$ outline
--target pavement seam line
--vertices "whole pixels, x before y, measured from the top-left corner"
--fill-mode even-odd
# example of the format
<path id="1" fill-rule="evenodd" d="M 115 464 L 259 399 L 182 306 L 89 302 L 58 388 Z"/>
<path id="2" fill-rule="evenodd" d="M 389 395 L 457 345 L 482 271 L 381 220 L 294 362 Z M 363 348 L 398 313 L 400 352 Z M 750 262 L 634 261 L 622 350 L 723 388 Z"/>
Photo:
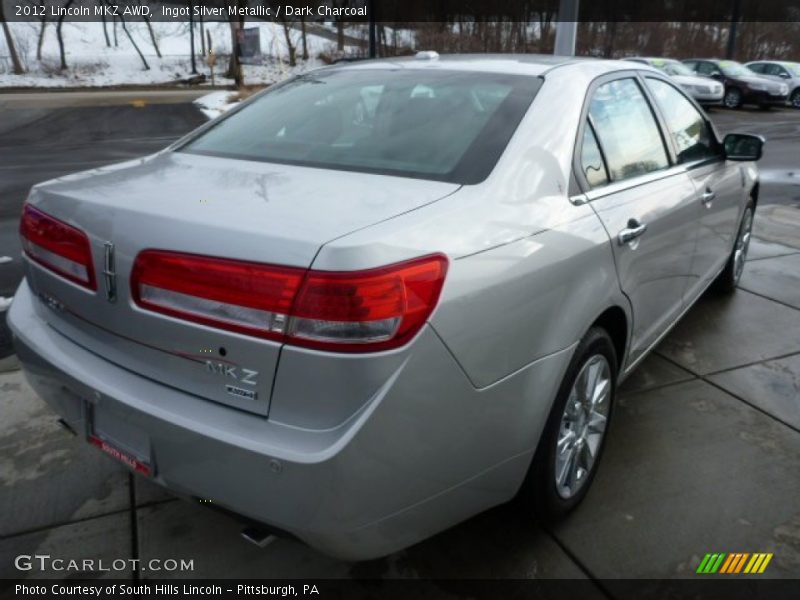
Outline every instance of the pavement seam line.
<path id="1" fill-rule="evenodd" d="M 0 541 L 4 541 L 10 539 L 27 535 L 39 533 L 54 529 L 87 522 L 111 516 L 122 515 L 130 511 L 130 507 L 126 507 L 121 509 L 101 514 L 89 516 L 69 521 L 62 521 L 36 527 L 4 535 L 0 535 Z M 178 498 L 170 498 L 163 500 L 158 500 L 146 503 L 138 508 L 145 508 L 157 505 L 178 501 Z"/>
<path id="2" fill-rule="evenodd" d="M 746 292 L 767 300 L 771 301 L 796 311 L 800 311 L 800 308 L 789 304 L 780 300 L 775 299 L 758 292 L 756 292 L 741 285 L 737 287 Z"/>
<path id="3" fill-rule="evenodd" d="M 600 579 L 592 573 L 590 569 L 580 561 L 576 555 L 560 540 L 553 530 L 541 524 L 543 530 L 572 562 L 598 589 L 607 599 L 614 600 L 614 597 L 606 587 L 602 584 Z"/>
<path id="4" fill-rule="evenodd" d="M 776 255 L 753 258 L 749 258 L 746 262 L 749 263 L 786 257 L 790 256 L 794 256 L 800 254 L 800 250 L 796 250 L 784 253 Z"/>
<path id="5" fill-rule="evenodd" d="M 737 394 L 708 379 L 704 375 L 696 374 L 696 378 L 717 389 L 757 411 L 778 423 L 785 426 L 795 432 L 800 433 L 800 429 L 786 422 L 780 418 L 770 413 L 764 409 L 754 404 Z M 677 366 L 681 366 L 670 358 L 661 354 L 658 355 Z M 776 359 L 766 359 L 766 360 L 751 364 L 751 366 Z M 689 369 L 682 367 L 688 371 L 695 373 Z"/>
<path id="6" fill-rule="evenodd" d="M 711 376 L 728 373 L 737 370 L 754 366 L 761 365 L 767 362 L 771 362 L 793 357 L 800 355 L 800 351 L 793 352 L 773 357 L 736 366 L 730 367 L 707 373 L 706 376 Z"/>

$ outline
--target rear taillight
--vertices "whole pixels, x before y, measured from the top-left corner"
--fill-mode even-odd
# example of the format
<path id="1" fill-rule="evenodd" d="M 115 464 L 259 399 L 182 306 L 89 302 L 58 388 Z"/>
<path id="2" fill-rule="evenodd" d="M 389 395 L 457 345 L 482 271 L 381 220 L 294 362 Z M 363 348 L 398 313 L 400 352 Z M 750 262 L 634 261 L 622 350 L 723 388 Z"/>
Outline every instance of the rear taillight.
<path id="1" fill-rule="evenodd" d="M 431 314 L 438 300 L 447 268 L 447 259 L 441 255 L 433 255 L 376 269 L 351 272 L 324 272 L 153 250 L 147 250 L 137 257 L 132 274 L 131 287 L 134 300 L 141 307 L 178 318 L 245 334 L 318 349 L 354 352 L 369 352 L 401 346 L 416 334 Z"/>
<path id="2" fill-rule="evenodd" d="M 30 259 L 69 280 L 91 290 L 97 289 L 89 240 L 84 232 L 26 204 L 23 209 L 20 225 L 20 232 L 23 250 Z"/>

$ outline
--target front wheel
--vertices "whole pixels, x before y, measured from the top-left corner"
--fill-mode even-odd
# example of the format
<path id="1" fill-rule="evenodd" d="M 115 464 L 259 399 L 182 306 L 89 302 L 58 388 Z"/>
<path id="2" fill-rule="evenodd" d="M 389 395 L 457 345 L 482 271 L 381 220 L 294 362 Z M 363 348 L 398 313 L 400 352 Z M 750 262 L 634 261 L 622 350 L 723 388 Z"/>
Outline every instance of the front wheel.
<path id="1" fill-rule="evenodd" d="M 744 268 L 751 239 L 754 214 L 754 207 L 751 202 L 745 209 L 738 231 L 734 247 L 724 268 L 715 281 L 715 286 L 718 291 L 725 293 L 732 293 L 736 288 L 741 278 Z"/>
<path id="2" fill-rule="evenodd" d="M 742 103 L 742 94 L 740 90 L 736 88 L 728 88 L 725 92 L 723 99 L 723 103 L 725 107 L 731 109 L 735 109 L 740 107 Z"/>
<path id="3" fill-rule="evenodd" d="M 796 109 L 800 109 L 800 88 L 797 88 L 792 94 L 790 99 L 791 105 L 792 107 Z"/>
<path id="4" fill-rule="evenodd" d="M 597 471 L 610 421 L 616 388 L 617 358 L 612 340 L 604 329 L 594 327 L 587 333 L 579 344 L 560 387 L 521 494 L 526 504 L 531 501 L 538 517 L 544 520 L 557 520 L 573 510 L 584 498 Z"/>

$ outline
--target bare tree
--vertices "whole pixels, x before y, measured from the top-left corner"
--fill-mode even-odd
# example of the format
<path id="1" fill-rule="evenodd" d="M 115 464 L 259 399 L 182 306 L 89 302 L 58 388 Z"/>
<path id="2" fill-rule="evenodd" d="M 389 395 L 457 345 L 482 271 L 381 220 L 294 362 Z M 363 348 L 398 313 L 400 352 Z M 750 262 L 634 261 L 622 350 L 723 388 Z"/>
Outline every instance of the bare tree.
<path id="1" fill-rule="evenodd" d="M 302 60 L 309 60 L 309 54 L 308 50 L 307 39 L 306 25 L 305 16 L 300 18 L 301 23 L 302 41 Z"/>
<path id="2" fill-rule="evenodd" d="M 57 37 L 59 47 L 60 63 L 60 69 L 65 71 L 68 67 L 66 62 L 62 26 L 66 15 L 63 13 L 58 17 L 56 29 Z M 74 2 L 74 0 L 68 0 L 64 5 L 65 10 L 69 8 Z"/>
<path id="3" fill-rule="evenodd" d="M 37 42 L 36 61 L 42 61 L 42 50 L 46 26 L 48 21 L 47 18 L 47 6 L 45 0 L 35 0 L 31 3 L 39 7 L 39 15 L 40 26 L 37 38 Z M 0 0 L 1 4 L 3 0 Z"/>
<path id="4" fill-rule="evenodd" d="M 143 54 L 136 43 L 134 39 L 127 28 L 124 18 L 120 15 L 119 17 L 123 30 L 139 56 L 143 63 L 145 70 L 150 70 L 149 64 L 147 62 Z"/>
<path id="5" fill-rule="evenodd" d="M 23 74 L 25 70 L 19 57 L 13 36 L 5 17 L 2 0 L 0 0 L 0 21 L 2 24 L 7 45 L 12 62 L 13 72 L 15 74 Z"/>
<path id="6" fill-rule="evenodd" d="M 146 24 L 151 42 L 158 58 L 162 58 L 162 56 L 150 19 L 150 17 L 143 14 L 142 17 Z M 141 1 L 136 2 L 142 7 Z"/>
<path id="7" fill-rule="evenodd" d="M 101 18 L 106 45 L 107 47 L 111 47 L 111 43 L 107 27 L 107 22 L 106 18 L 105 13 L 101 13 Z M 102 0 L 100 0 L 101 8 L 103 3 Z"/>
<path id="8" fill-rule="evenodd" d="M 296 66 L 296 49 L 291 38 L 290 32 L 292 27 L 292 21 L 287 20 L 283 13 L 279 19 L 283 27 L 284 34 L 289 58 L 289 65 L 292 67 Z"/>

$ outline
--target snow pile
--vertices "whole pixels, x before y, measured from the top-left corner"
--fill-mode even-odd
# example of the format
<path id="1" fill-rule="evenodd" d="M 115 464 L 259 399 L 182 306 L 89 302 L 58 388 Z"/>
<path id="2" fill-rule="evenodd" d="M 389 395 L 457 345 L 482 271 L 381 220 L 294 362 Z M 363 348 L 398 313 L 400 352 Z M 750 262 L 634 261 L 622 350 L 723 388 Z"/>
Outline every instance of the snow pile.
<path id="1" fill-rule="evenodd" d="M 5 37 L 0 34 L 0 87 L 85 87 L 135 84 L 140 85 L 162 84 L 191 77 L 189 23 L 152 22 L 152 30 L 162 56 L 158 57 L 146 23 L 141 22 L 126 22 L 130 36 L 143 55 L 150 69 L 144 69 L 144 64 L 128 36 L 119 23 L 116 28 L 109 22 L 106 27 L 111 46 L 107 44 L 103 26 L 101 22 L 63 23 L 63 35 L 68 69 L 61 71 L 55 23 L 48 23 L 44 33 L 41 62 L 35 59 L 40 23 L 9 23 L 19 53 L 28 72 L 22 75 L 13 75 Z M 317 57 L 322 53 L 333 54 L 335 43 L 323 37 L 309 33 L 307 37 L 309 60 L 303 62 L 301 33 L 290 29 L 290 36 L 296 49 L 297 67 L 289 67 L 287 44 L 282 26 L 271 22 L 247 22 L 246 27 L 258 27 L 264 64 L 244 65 L 245 83 L 250 84 L 266 84 L 324 65 Z M 233 82 L 220 76 L 226 71 L 231 45 L 230 29 L 228 23 L 205 23 L 205 30 L 211 37 L 217 58 L 215 84 L 226 85 Z M 201 55 L 201 41 L 199 26 L 195 24 L 196 69 L 210 80 L 210 69 Z"/>
<path id="2" fill-rule="evenodd" d="M 217 91 L 205 95 L 193 101 L 205 115 L 210 119 L 216 118 L 231 108 L 237 103 L 235 99 L 236 94 L 234 92 L 222 91 Z"/>

